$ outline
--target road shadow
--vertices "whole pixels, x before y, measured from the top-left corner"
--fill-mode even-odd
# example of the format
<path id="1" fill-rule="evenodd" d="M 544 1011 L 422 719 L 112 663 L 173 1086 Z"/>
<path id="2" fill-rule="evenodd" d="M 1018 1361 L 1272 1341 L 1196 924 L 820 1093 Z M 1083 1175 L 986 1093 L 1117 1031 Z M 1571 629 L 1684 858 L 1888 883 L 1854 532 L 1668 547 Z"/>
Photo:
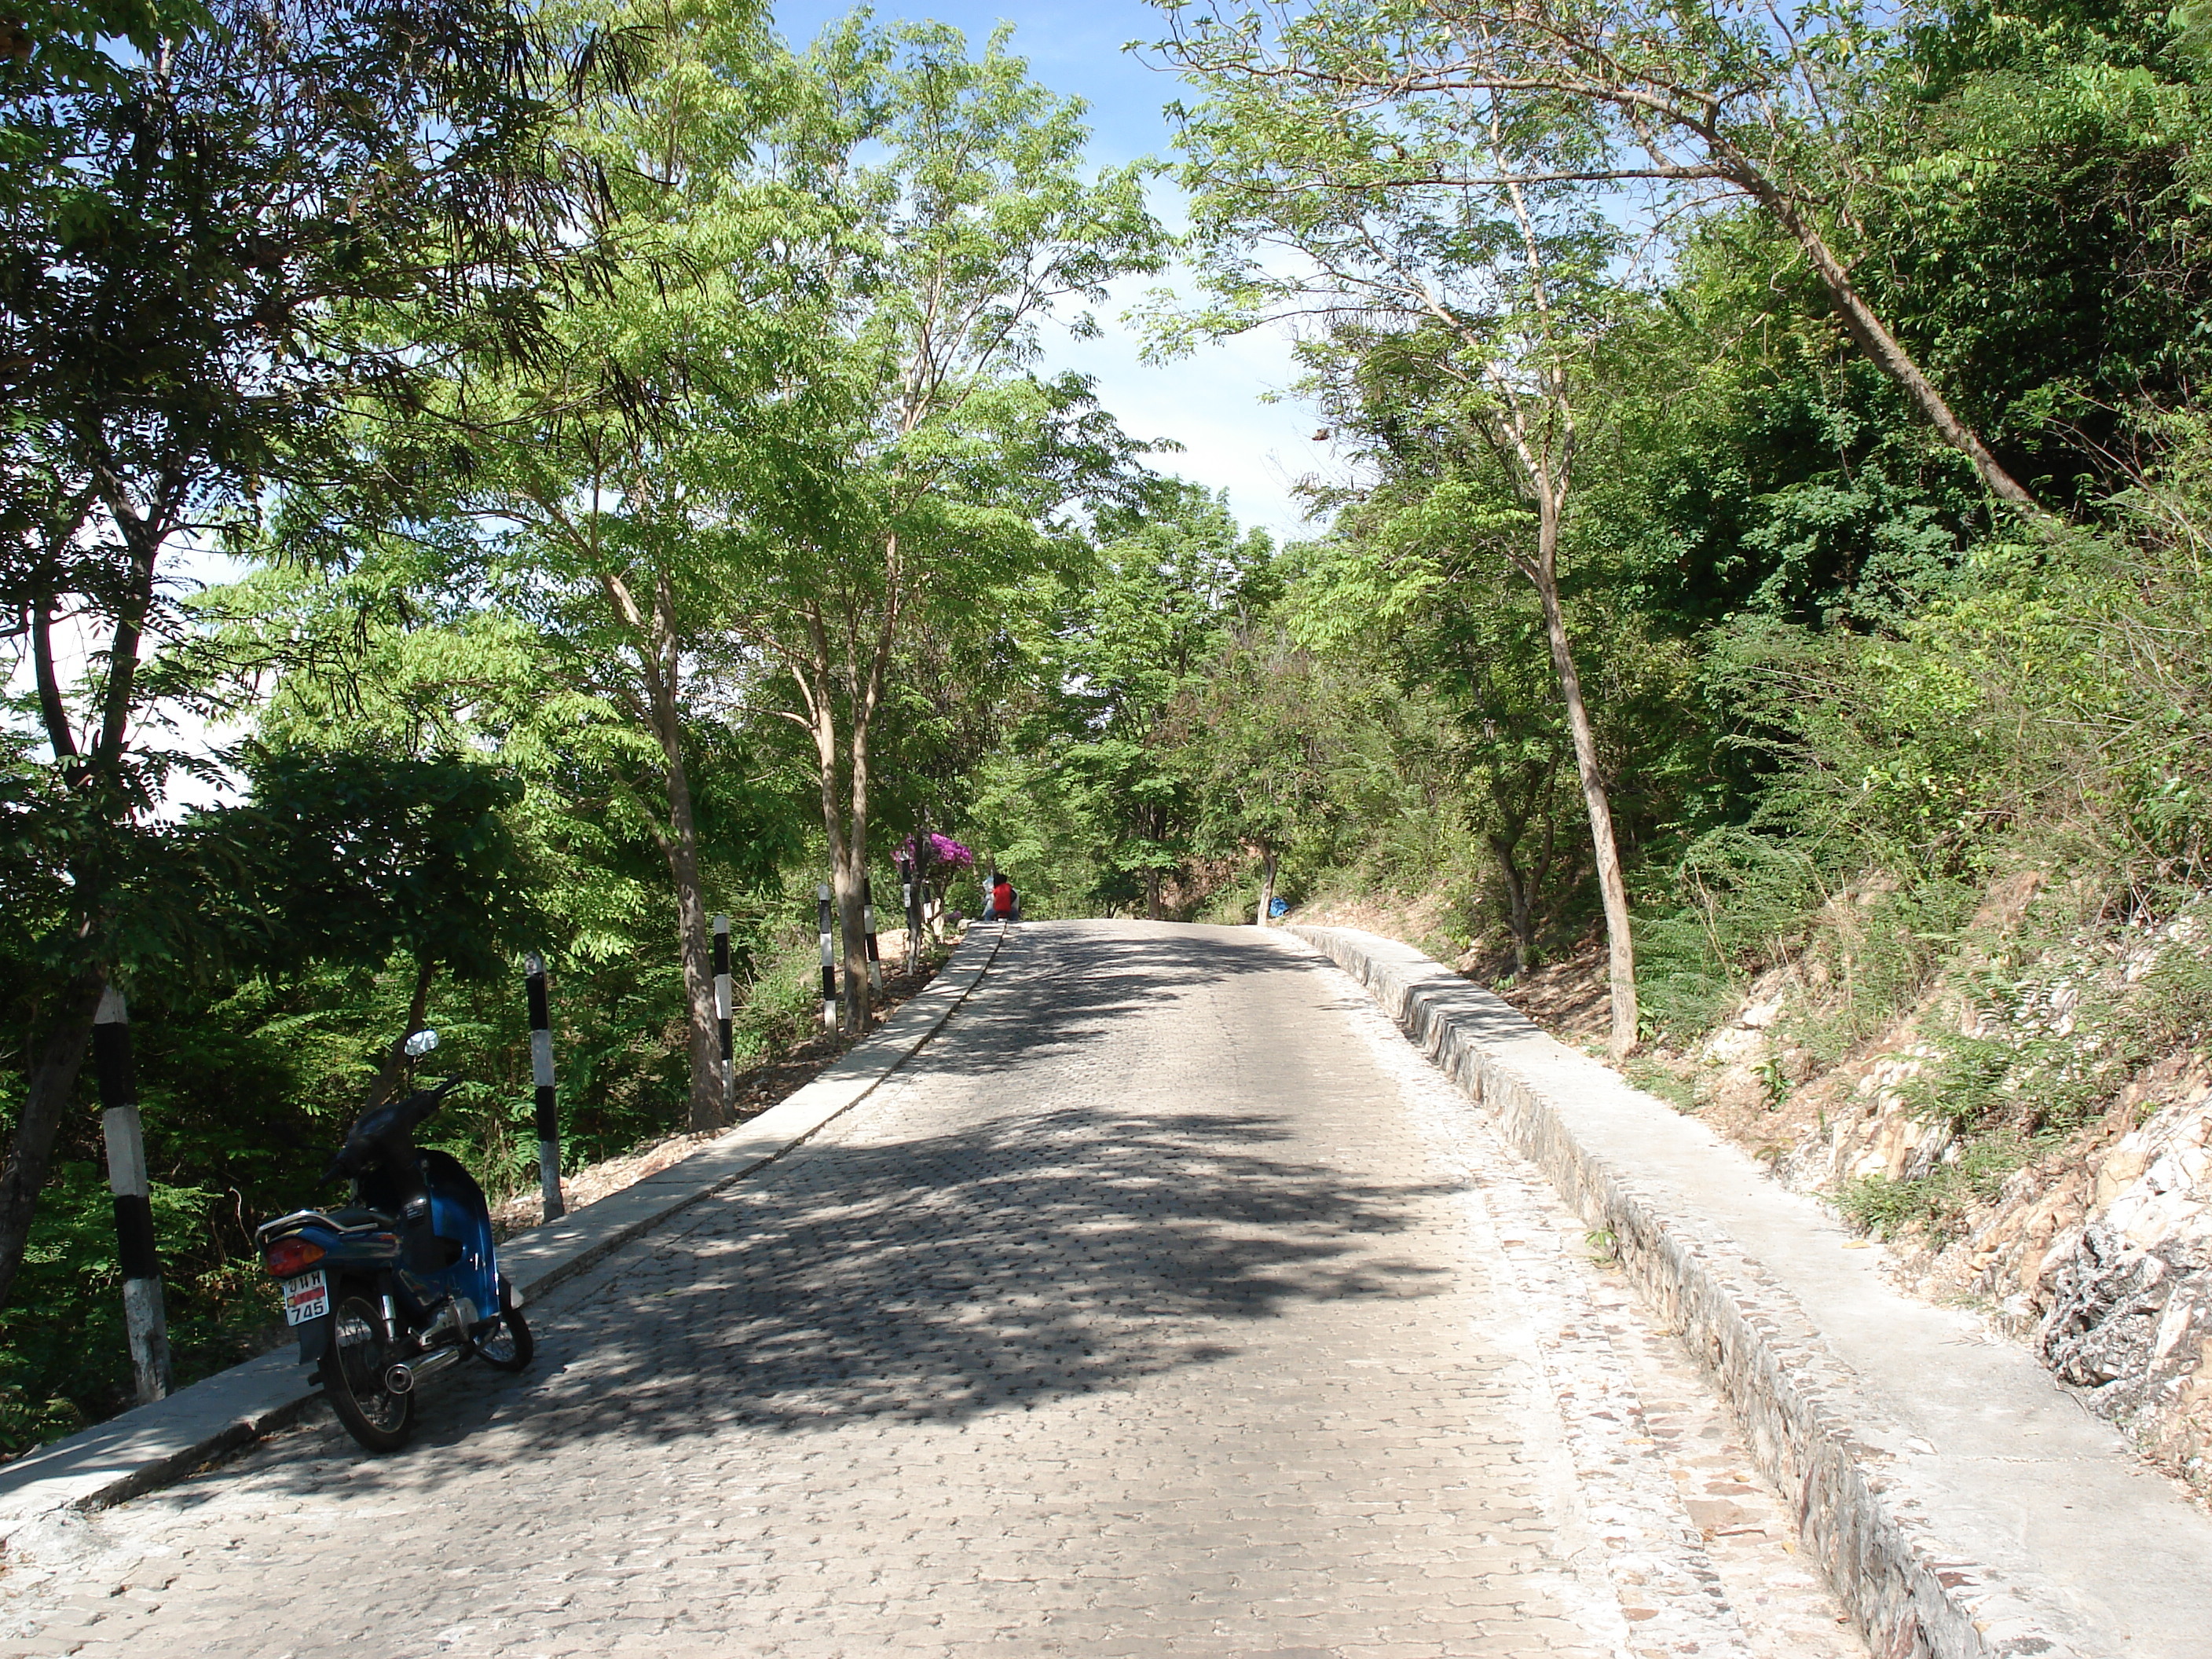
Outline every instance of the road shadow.
<path id="1" fill-rule="evenodd" d="M 1128 1040 L 1127 1018 L 1236 979 L 1310 970 L 1311 963 L 1250 929 L 1167 924 L 1046 921 L 1012 925 L 981 992 L 963 1006 L 928 1049 L 932 1066 L 980 1078 L 1031 1069 L 1090 1044 Z"/>
<path id="2" fill-rule="evenodd" d="M 1116 938 L 1039 928 L 1010 943 L 988 985 L 926 1054 L 933 1089 L 1028 1066 L 1071 1097 L 934 1132 L 886 1131 L 804 1147 L 617 1255 L 536 1310 L 541 1357 L 530 1376 L 503 1380 L 470 1367 L 424 1399 L 422 1439 L 400 1458 L 362 1464 L 361 1480 L 403 1486 L 569 1453 L 599 1438 L 680 1443 L 737 1426 L 801 1434 L 866 1419 L 949 1421 L 1102 1389 L 1235 1353 L 1255 1326 L 1319 1301 L 1430 1297 L 1453 1288 L 1449 1269 L 1408 1249 L 1400 1236 L 1435 1223 L 1434 1200 L 1456 1188 L 1446 1177 L 1388 1180 L 1323 1161 L 1287 1113 L 1242 1104 L 1169 1109 L 1122 1098 L 1109 1066 L 1085 1092 L 1069 1053 L 1109 1039 L 1130 1010 L 1230 975 L 1304 969 L 1297 956 L 1205 936 Z M 1011 1080 L 1000 1076 L 988 1094 L 1006 1101 Z"/>

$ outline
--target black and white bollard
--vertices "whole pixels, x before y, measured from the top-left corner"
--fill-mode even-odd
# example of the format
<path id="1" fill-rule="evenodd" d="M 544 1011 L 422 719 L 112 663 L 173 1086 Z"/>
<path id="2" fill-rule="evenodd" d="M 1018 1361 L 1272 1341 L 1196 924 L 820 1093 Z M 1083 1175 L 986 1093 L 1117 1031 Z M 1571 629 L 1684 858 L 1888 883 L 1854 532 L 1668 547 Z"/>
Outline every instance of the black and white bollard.
<path id="1" fill-rule="evenodd" d="M 149 1186 L 135 1087 L 126 1000 L 118 988 L 107 987 L 95 1015 L 94 1052 L 118 1242 L 128 1336 L 138 1401 L 143 1404 L 165 1398 L 170 1391 L 170 1363 L 164 1298 L 150 1206 Z"/>
<path id="2" fill-rule="evenodd" d="M 732 1111 L 734 1090 L 733 1042 L 733 1008 L 730 945 L 730 923 L 726 915 L 717 915 L 713 920 L 713 963 L 720 1073 L 720 1091 L 725 1118 Z"/>
<path id="3" fill-rule="evenodd" d="M 836 985 L 834 951 L 831 889 L 827 884 L 819 885 L 817 893 L 822 1008 L 823 1023 L 825 1029 L 834 1031 L 837 1025 Z"/>
<path id="4" fill-rule="evenodd" d="M 872 880 L 864 879 L 863 931 L 869 983 L 872 988 L 880 989 L 883 983 L 874 911 L 872 902 Z"/>
<path id="5" fill-rule="evenodd" d="M 560 1155 L 554 1063 L 550 1024 L 550 1004 L 546 971 L 541 957 L 533 951 L 526 959 L 526 983 L 531 1031 L 531 1054 L 535 1097 L 535 1124 L 538 1139 L 544 1221 L 552 1221 L 566 1213 L 560 1177 Z"/>

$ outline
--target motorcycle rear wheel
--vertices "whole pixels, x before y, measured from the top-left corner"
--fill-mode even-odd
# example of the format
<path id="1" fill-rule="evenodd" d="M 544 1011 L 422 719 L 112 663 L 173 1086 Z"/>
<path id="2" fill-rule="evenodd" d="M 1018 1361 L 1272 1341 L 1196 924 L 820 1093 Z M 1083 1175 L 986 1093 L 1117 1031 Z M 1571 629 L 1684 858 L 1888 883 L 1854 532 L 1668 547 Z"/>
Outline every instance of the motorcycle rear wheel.
<path id="1" fill-rule="evenodd" d="M 384 1373 L 390 1362 L 391 1346 L 378 1304 L 358 1291 L 342 1296 L 334 1310 L 331 1346 L 320 1368 L 324 1390 L 337 1418 L 355 1440 L 368 1451 L 381 1454 L 399 1450 L 411 1438 L 415 1422 L 414 1394 L 394 1394 L 385 1384 Z"/>
<path id="2" fill-rule="evenodd" d="M 525 1320 L 513 1304 L 511 1287 L 503 1274 L 499 1279 L 500 1304 L 500 1322 L 491 1336 L 473 1345 L 477 1357 L 493 1368 L 505 1372 L 519 1372 L 526 1369 L 534 1358 L 534 1340 Z"/>

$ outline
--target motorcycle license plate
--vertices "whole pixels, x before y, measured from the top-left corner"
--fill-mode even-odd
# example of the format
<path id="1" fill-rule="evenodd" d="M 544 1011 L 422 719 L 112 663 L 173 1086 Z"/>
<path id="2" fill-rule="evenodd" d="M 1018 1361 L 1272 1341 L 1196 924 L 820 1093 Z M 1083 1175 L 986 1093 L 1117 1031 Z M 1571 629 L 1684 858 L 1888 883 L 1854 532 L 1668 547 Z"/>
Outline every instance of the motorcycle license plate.
<path id="1" fill-rule="evenodd" d="M 295 1326 L 327 1315 L 330 1310 L 329 1290 L 327 1274 L 319 1270 L 283 1281 L 282 1285 L 288 1325 Z"/>

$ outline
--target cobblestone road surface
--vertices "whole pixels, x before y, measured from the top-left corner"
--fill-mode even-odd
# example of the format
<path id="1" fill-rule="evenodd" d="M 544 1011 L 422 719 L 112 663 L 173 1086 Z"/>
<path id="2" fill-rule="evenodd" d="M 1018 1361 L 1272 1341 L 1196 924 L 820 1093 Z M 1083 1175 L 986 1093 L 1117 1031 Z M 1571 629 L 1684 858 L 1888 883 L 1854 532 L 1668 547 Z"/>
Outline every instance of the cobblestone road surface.
<path id="1" fill-rule="evenodd" d="M 983 987 L 915 1064 L 811 1145 L 623 1253 L 538 1307 L 539 1366 L 514 1381 L 469 1368 L 434 1389 L 421 1442 L 399 1457 L 366 1461 L 330 1425 L 307 1426 L 171 1491 L 19 1540 L 0 1579 L 0 1652 L 276 1656 L 708 1655 L 1699 1656 L 1820 1659 L 1861 1653 L 1790 1548 L 1788 1525 L 1672 1339 L 1644 1319 L 1574 1222 L 1342 975 L 1279 934 L 1097 922 L 1021 927 Z"/>

